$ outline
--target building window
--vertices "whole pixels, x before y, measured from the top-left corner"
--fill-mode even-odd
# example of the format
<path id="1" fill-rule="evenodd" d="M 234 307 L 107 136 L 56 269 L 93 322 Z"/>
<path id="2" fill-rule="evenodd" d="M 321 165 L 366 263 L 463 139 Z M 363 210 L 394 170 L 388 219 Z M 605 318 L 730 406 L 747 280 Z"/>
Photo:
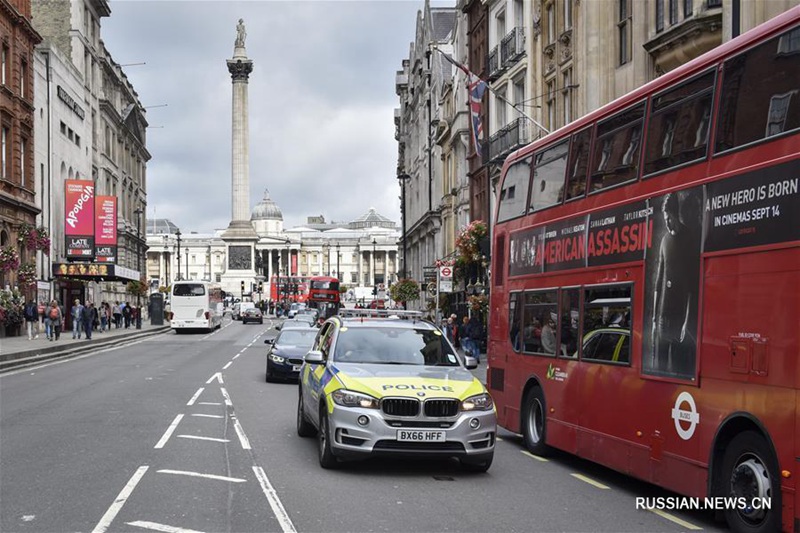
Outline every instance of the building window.
<path id="1" fill-rule="evenodd" d="M 8 179 L 7 165 L 8 157 L 8 147 L 10 139 L 9 133 L 9 129 L 5 126 L 3 126 L 0 135 L 0 171 L 2 179 Z"/>
<path id="2" fill-rule="evenodd" d="M 632 28 L 631 17 L 630 0 L 619 0 L 618 38 L 619 56 L 619 66 L 624 65 L 631 61 L 632 52 L 631 47 L 631 34 Z"/>
<path id="3" fill-rule="evenodd" d="M 3 44 L 0 54 L 0 83 L 5 86 L 7 82 L 8 72 L 8 64 L 9 50 L 7 46 Z"/>
<path id="4" fill-rule="evenodd" d="M 26 186 L 26 169 L 25 165 L 26 153 L 26 148 L 27 140 L 23 137 L 20 141 L 20 182 L 22 187 L 25 188 Z"/>
<path id="5" fill-rule="evenodd" d="M 668 0 L 669 4 L 669 22 L 671 26 L 678 23 L 678 0 Z"/>
<path id="6" fill-rule="evenodd" d="M 77 134 L 75 134 L 74 139 L 75 144 L 79 147 L 80 147 L 80 136 Z"/>
<path id="7" fill-rule="evenodd" d="M 20 95 L 23 99 L 27 97 L 26 91 L 27 89 L 26 82 L 28 74 L 28 69 L 27 62 L 23 60 L 21 63 L 20 72 Z"/>
<path id="8" fill-rule="evenodd" d="M 524 105 L 525 99 L 525 73 L 524 73 L 513 81 L 513 101 L 517 109 L 521 115 L 521 110 Z"/>
<path id="9" fill-rule="evenodd" d="M 656 2 L 655 10 L 656 24 L 656 32 L 660 32 L 664 30 L 664 0 L 655 0 Z"/>
<path id="10" fill-rule="evenodd" d="M 496 95 L 497 125 L 497 129 L 504 127 L 508 122 L 507 116 L 506 103 L 507 97 L 506 99 L 507 90 L 506 85 L 496 91 L 497 97 Z"/>
<path id="11" fill-rule="evenodd" d="M 496 16 L 496 24 L 497 42 L 503 39 L 506 33 L 506 14 L 505 10 L 501 10 Z"/>
<path id="12" fill-rule="evenodd" d="M 566 31 L 572 28 L 572 0 L 563 0 L 563 7 L 564 27 Z"/>
<path id="13" fill-rule="evenodd" d="M 546 8 L 547 24 L 547 43 L 550 44 L 555 42 L 556 38 L 556 29 L 555 12 L 553 3 L 549 3 Z"/>
<path id="14" fill-rule="evenodd" d="M 572 120 L 571 116 L 572 114 L 572 69 L 570 68 L 561 73 L 563 78 L 562 85 L 563 111 L 564 125 L 569 124 Z"/>
<path id="15" fill-rule="evenodd" d="M 553 132 L 556 128 L 556 99 L 555 80 L 552 80 L 546 83 L 546 108 L 548 120 L 548 129 Z"/>
<path id="16" fill-rule="evenodd" d="M 683 4 L 684 14 L 684 18 L 688 18 L 692 16 L 693 12 L 693 0 L 684 0 Z"/>

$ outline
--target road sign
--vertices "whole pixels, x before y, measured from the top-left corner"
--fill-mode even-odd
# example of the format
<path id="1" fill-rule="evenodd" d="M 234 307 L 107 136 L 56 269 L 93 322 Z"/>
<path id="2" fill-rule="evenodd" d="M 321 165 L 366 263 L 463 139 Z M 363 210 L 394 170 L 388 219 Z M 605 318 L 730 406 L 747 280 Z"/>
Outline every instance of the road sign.
<path id="1" fill-rule="evenodd" d="M 448 266 L 441 266 L 439 272 L 441 280 L 442 279 L 452 279 L 452 273 L 453 275 L 452 267 Z"/>
<path id="2" fill-rule="evenodd" d="M 441 280 L 439 286 L 439 292 L 442 293 L 449 293 L 453 292 L 453 282 L 450 280 Z"/>
<path id="3" fill-rule="evenodd" d="M 423 267 L 424 280 L 425 282 L 436 281 L 437 273 L 437 267 Z"/>

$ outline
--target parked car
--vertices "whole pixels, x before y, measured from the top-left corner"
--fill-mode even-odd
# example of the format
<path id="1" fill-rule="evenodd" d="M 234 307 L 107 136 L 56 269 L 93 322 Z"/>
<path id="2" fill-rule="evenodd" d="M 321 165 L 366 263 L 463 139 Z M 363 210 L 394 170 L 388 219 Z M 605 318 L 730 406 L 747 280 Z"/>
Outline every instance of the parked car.
<path id="1" fill-rule="evenodd" d="M 380 456 L 457 457 L 465 469 L 484 472 L 492 465 L 496 436 L 496 415 L 493 400 L 486 388 L 469 370 L 478 367 L 474 357 L 461 358 L 439 329 L 429 322 L 421 320 L 418 312 L 348 309 L 324 323 L 301 368 L 297 418 L 297 434 L 302 437 L 318 436 L 318 458 L 322 468 L 334 468 L 342 459 Z M 349 311 L 357 311 L 359 316 L 347 317 Z"/>
<path id="2" fill-rule="evenodd" d="M 232 316 L 233 320 L 241 320 L 242 313 L 247 309 L 256 307 L 253 302 L 238 302 L 234 304 L 232 311 Z"/>
<path id="3" fill-rule="evenodd" d="M 318 332 L 318 328 L 291 328 L 282 330 L 276 338 L 264 340 L 265 344 L 271 345 L 267 354 L 266 371 L 266 381 L 271 382 L 281 379 L 297 379 L 303 362 L 303 357 L 310 349 Z"/>
<path id="4" fill-rule="evenodd" d="M 250 322 L 256 322 L 263 325 L 263 317 L 261 311 L 255 307 L 244 309 L 244 312 L 241 313 L 241 319 L 243 324 Z"/>

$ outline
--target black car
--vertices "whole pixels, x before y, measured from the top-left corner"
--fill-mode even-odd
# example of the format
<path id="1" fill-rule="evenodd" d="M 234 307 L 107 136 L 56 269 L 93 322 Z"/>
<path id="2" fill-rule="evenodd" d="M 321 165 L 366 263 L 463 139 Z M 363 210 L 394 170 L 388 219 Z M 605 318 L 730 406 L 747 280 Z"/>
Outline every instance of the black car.
<path id="1" fill-rule="evenodd" d="M 263 317 L 261 311 L 257 308 L 249 308 L 242 312 L 241 316 L 241 320 L 243 324 L 250 322 L 256 322 L 263 325 Z"/>
<path id="2" fill-rule="evenodd" d="M 304 356 L 310 349 L 319 330 L 313 327 L 295 327 L 282 330 L 276 338 L 263 341 L 271 346 L 267 354 L 266 375 L 266 382 L 273 382 L 279 379 L 285 380 L 290 379 L 294 380 L 298 378 Z"/>

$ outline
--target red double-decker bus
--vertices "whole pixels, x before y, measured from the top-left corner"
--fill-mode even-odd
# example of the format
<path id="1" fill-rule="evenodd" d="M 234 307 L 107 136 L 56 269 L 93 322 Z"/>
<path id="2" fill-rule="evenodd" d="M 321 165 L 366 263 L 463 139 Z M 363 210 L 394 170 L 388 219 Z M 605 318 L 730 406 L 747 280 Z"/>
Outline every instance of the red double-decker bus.
<path id="1" fill-rule="evenodd" d="M 291 302 L 305 302 L 307 293 L 308 282 L 309 278 L 306 276 L 283 276 L 273 275 L 270 279 L 270 298 L 272 301 Z"/>
<path id="2" fill-rule="evenodd" d="M 724 512 L 733 531 L 797 531 L 800 515 L 797 459 L 800 455 L 800 193 L 800 8 L 796 8 L 721 46 L 511 155 L 505 163 L 493 230 L 493 262 L 487 380 L 503 427 L 523 435 L 526 447 L 536 455 L 557 447 L 689 497 L 731 497 Z"/>
<path id="3" fill-rule="evenodd" d="M 308 282 L 308 291 L 306 301 L 308 306 L 319 310 L 321 320 L 326 319 L 336 314 L 340 307 L 340 281 L 336 278 L 325 276 L 316 276 L 310 278 Z"/>

